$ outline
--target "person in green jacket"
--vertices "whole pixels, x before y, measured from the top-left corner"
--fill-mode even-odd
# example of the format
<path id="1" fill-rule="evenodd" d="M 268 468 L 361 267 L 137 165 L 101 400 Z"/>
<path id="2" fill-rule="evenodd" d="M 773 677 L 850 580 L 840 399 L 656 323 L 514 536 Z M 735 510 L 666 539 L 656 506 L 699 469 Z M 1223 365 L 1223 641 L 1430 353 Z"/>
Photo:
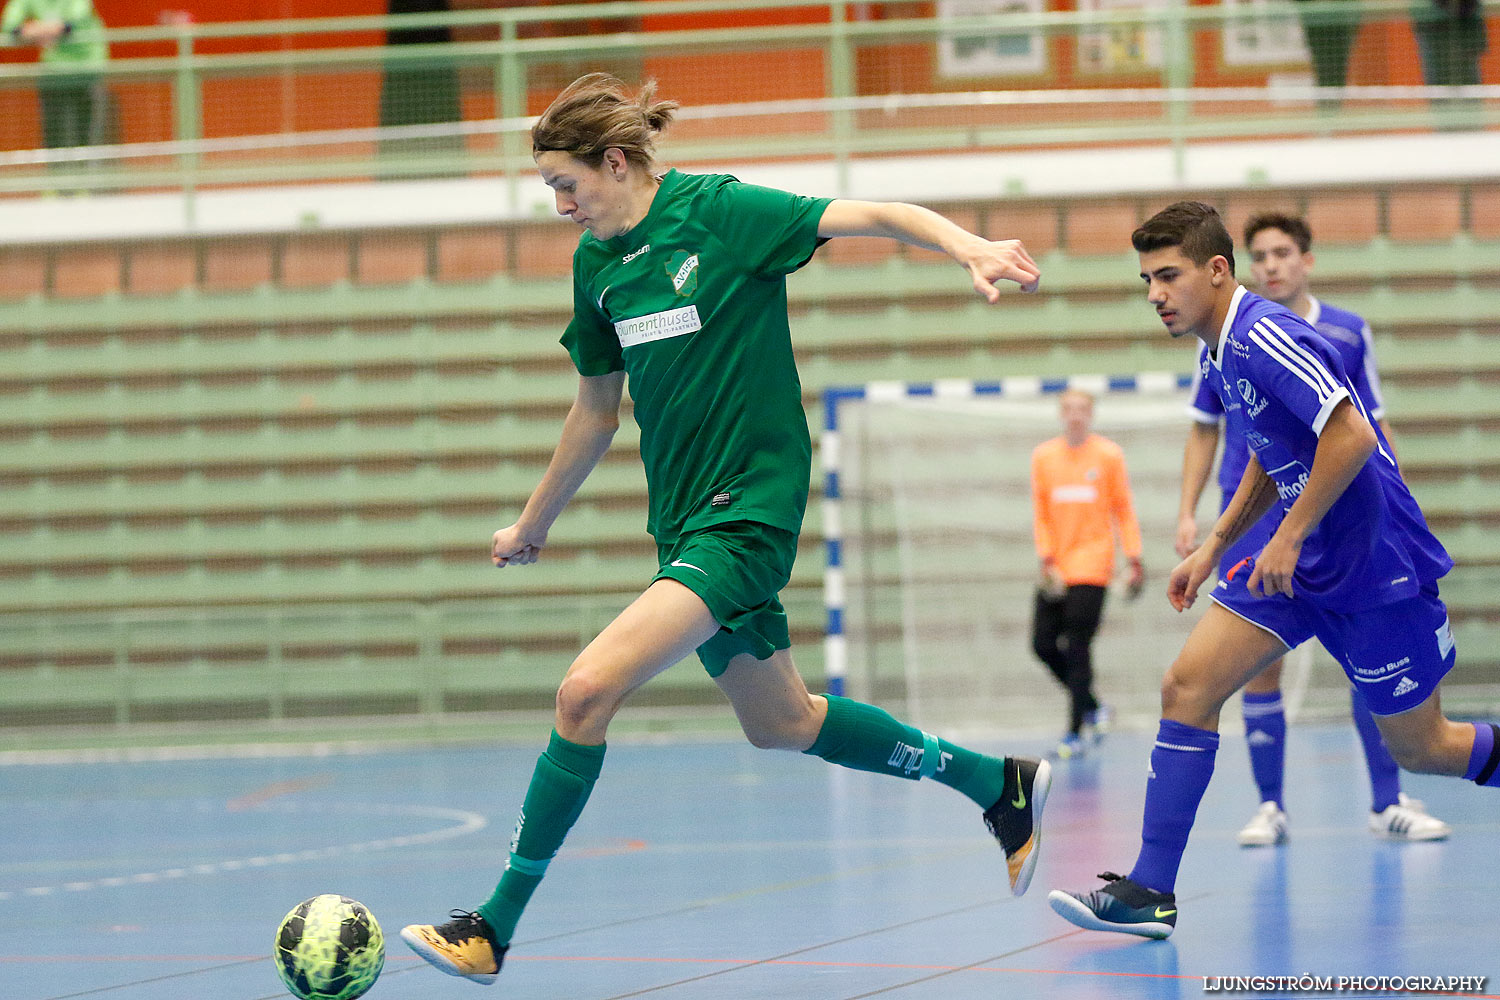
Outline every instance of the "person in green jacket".
<path id="1" fill-rule="evenodd" d="M 41 63 L 50 69 L 38 81 L 44 144 L 48 149 L 100 144 L 103 140 L 104 106 L 101 72 L 109 56 L 102 23 L 91 0 L 8 0 L 0 17 L 0 33 L 12 44 L 39 46 Z"/>

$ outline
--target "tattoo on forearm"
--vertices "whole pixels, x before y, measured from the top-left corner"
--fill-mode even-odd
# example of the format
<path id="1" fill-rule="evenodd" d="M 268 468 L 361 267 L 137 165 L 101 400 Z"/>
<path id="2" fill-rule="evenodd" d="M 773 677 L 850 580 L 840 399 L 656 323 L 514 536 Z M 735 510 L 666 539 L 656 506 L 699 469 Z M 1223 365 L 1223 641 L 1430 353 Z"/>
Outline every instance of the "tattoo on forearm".
<path id="1" fill-rule="evenodd" d="M 1263 476 L 1253 483 L 1250 493 L 1235 519 L 1226 530 L 1216 529 L 1215 535 L 1226 544 L 1230 544 L 1264 514 L 1263 504 L 1267 491 L 1274 488 L 1274 482 L 1268 477 Z"/>

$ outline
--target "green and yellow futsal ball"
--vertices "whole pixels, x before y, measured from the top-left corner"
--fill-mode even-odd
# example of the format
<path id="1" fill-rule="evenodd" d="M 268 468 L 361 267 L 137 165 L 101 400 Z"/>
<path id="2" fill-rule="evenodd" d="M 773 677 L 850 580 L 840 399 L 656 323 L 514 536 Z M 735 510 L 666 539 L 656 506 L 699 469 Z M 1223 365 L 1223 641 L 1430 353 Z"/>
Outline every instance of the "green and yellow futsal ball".
<path id="1" fill-rule="evenodd" d="M 301 902 L 287 914 L 278 928 L 273 955 L 277 971 L 286 987 L 301 1000 L 353 1000 L 367 992 L 380 974 L 384 959 L 383 933 L 373 914 L 358 901 L 336 894 L 322 894 Z"/>

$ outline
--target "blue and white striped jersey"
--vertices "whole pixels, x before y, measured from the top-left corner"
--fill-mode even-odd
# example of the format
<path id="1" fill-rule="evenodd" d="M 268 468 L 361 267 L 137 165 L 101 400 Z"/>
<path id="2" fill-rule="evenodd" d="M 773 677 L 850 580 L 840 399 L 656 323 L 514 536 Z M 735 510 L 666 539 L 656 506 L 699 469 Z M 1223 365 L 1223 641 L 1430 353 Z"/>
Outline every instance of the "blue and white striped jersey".
<path id="1" fill-rule="evenodd" d="M 1372 423 L 1385 415 L 1370 326 L 1358 314 L 1329 305 L 1312 298 L 1312 310 L 1306 321 L 1337 349 L 1352 388 L 1364 404 Z M 1243 430 L 1229 425 L 1225 436 L 1225 442 L 1219 468 L 1218 482 L 1225 499 L 1232 495 L 1243 475 L 1249 452 L 1242 444 Z M 1195 373 L 1188 413 L 1193 420 L 1202 423 L 1216 423 L 1224 417 L 1223 407 L 1213 389 L 1205 383 L 1200 373 Z M 1198 362 L 1200 371 L 1206 347 L 1200 346 Z"/>
<path id="2" fill-rule="evenodd" d="M 1218 397 L 1231 430 L 1237 428 L 1277 487 L 1283 511 L 1290 508 L 1306 485 L 1323 425 L 1338 404 L 1347 397 L 1369 418 L 1368 408 L 1351 386 L 1338 349 L 1290 310 L 1240 288 L 1236 292 L 1214 352 L 1205 352 L 1199 372 Z M 1450 569 L 1453 561 L 1430 530 L 1383 441 L 1304 543 L 1293 583 L 1296 593 L 1327 609 L 1347 614 L 1414 597 L 1422 586 L 1436 581 Z"/>

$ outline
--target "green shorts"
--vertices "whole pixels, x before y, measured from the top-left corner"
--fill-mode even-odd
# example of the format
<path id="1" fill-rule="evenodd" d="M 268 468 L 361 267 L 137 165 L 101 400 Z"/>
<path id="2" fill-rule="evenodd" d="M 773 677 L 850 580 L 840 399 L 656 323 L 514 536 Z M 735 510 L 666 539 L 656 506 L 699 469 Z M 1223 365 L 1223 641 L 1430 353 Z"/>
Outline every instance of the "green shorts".
<path id="1" fill-rule="evenodd" d="M 799 537 L 793 532 L 754 521 L 731 521 L 690 532 L 667 544 L 658 543 L 659 569 L 652 581 L 670 578 L 689 588 L 703 600 L 722 629 L 696 650 L 710 677 L 721 676 L 732 658 L 748 652 L 760 661 L 791 645 L 786 613 L 777 596 L 789 580 Z"/>

